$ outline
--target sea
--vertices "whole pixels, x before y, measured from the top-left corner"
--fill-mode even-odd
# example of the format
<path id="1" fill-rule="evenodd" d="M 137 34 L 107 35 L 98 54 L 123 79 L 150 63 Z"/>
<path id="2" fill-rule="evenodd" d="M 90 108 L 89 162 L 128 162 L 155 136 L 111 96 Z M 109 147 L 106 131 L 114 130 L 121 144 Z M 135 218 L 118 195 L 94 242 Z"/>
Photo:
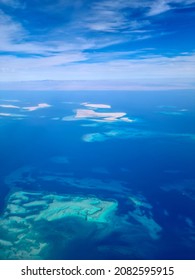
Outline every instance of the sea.
<path id="1" fill-rule="evenodd" d="M 7 259 L 93 260 L 182 259 L 195 259 L 195 92 L 190 90 L 152 91 L 89 91 L 0 91 L 0 186 L 1 190 L 0 203 L 0 259 Z"/>

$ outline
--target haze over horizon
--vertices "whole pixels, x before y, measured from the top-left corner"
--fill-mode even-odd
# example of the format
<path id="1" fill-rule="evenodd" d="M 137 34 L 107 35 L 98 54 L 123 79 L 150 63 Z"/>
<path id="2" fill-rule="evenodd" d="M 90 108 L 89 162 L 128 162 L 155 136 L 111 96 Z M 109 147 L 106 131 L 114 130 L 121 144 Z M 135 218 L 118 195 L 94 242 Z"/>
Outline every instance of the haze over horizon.
<path id="1" fill-rule="evenodd" d="M 0 0 L 0 23 L 1 27 L 0 62 L 0 89 L 37 89 L 41 90 L 55 89 L 59 90 L 66 89 L 129 89 L 147 90 L 170 89 L 194 89 L 195 57 L 194 47 L 195 39 L 193 35 L 194 26 L 195 0 L 159 0 L 155 1 L 149 0 L 120 0 L 116 1 L 106 0 L 76 0 L 72 2 L 65 0 L 54 1 Z"/>

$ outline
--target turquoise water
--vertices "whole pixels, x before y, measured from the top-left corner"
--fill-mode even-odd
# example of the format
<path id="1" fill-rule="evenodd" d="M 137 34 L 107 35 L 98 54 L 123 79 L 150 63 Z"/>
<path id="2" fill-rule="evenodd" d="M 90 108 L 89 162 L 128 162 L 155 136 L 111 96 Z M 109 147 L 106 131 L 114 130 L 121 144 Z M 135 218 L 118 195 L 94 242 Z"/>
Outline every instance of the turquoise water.
<path id="1" fill-rule="evenodd" d="M 151 92 L 83 92 L 0 92 L 0 178 L 1 188 L 0 259 L 173 259 L 195 259 L 195 180 L 194 176 L 195 158 L 195 118 L 194 93 L 189 91 Z"/>

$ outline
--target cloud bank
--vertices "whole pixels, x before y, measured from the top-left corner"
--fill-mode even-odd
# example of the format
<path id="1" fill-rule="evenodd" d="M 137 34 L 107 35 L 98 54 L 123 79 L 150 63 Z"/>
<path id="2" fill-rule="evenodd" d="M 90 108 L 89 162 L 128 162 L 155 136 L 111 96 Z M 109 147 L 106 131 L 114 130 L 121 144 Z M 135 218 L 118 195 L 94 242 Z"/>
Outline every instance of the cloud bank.
<path id="1" fill-rule="evenodd" d="M 63 81 L 103 81 L 108 81 L 109 89 L 115 80 L 120 81 L 118 85 L 128 82 L 134 89 L 134 80 L 138 87 L 148 88 L 148 86 L 172 88 L 178 83 L 177 88 L 194 88 L 194 81 L 195 63 L 194 40 L 190 35 L 194 27 L 192 23 L 195 0 L 161 0 L 155 1 L 147 0 L 141 1 L 119 0 L 115 2 L 108 0 L 97 1 L 77 0 L 72 3 L 63 0 L 42 2 L 34 1 L 32 5 L 29 1 L 11 0 L 1 0 L 0 5 L 1 42 L 0 49 L 0 85 L 2 89 L 6 88 L 11 89 L 14 82 L 21 83 L 21 90 L 23 87 L 22 82 L 28 83 L 28 88 L 32 82 L 42 89 L 41 85 L 49 80 L 59 84 L 59 90 Z M 40 80 L 42 83 L 35 83 Z M 91 88 L 90 83 L 87 88 Z"/>

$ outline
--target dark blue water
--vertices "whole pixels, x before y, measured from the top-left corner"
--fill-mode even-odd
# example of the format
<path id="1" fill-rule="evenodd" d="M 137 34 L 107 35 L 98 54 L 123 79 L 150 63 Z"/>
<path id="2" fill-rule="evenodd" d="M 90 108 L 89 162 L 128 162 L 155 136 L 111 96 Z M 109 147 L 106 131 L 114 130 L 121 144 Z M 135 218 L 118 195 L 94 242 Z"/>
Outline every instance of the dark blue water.
<path id="1" fill-rule="evenodd" d="M 0 113 L 15 113 L 27 115 L 21 119 L 11 116 L 0 116 L 0 153 L 1 215 L 3 215 L 9 193 L 14 191 L 5 183 L 5 178 L 15 170 L 24 166 L 33 166 L 32 174 L 36 181 L 27 184 L 23 183 L 16 186 L 21 190 L 30 191 L 88 196 L 94 195 L 102 199 L 114 199 L 118 201 L 117 220 L 118 228 L 115 221 L 110 220 L 110 229 L 115 224 L 114 229 L 102 237 L 97 226 L 75 220 L 87 235 L 77 236 L 73 242 L 64 244 L 59 233 L 67 229 L 61 220 L 53 223 L 54 232 L 42 234 L 46 241 L 51 244 L 50 252 L 47 258 L 54 259 L 195 259 L 195 177 L 194 173 L 195 163 L 195 92 L 187 91 L 153 92 L 89 92 L 0 92 L 0 104 L 15 104 L 21 109 L 0 108 Z M 81 181 L 87 178 L 94 178 L 106 183 L 111 181 L 122 182 L 125 188 L 129 189 L 129 195 L 133 194 L 137 196 L 142 195 L 152 207 L 152 216 L 155 221 L 162 229 L 158 239 L 153 239 L 147 232 L 147 228 L 137 220 L 127 214 L 135 207 L 130 203 L 127 195 L 123 190 L 107 189 L 97 187 L 92 189 L 86 188 L 69 187 L 65 185 L 38 179 L 42 175 L 53 175 L 57 173 L 68 175 Z M 136 120 L 131 123 L 120 122 L 104 123 L 94 127 L 81 126 L 97 122 L 87 120 L 75 121 L 62 121 L 62 117 L 74 115 L 76 109 L 83 108 L 81 102 L 109 104 L 112 108 L 101 111 L 118 112 L 125 112 L 129 118 Z M 111 130 L 116 130 L 128 131 L 128 137 L 110 137 L 105 141 L 84 142 L 82 136 L 91 133 L 104 133 Z M 20 108 L 27 106 L 34 106 L 40 103 L 49 103 L 51 107 L 28 112 Z M 68 158 L 69 164 L 57 164 L 50 159 L 58 156 Z M 50 226 L 46 223 L 42 225 L 35 225 L 42 233 Z M 150 216 L 149 209 L 142 206 L 143 215 Z M 131 136 L 135 130 L 141 134 L 136 137 Z M 58 234 L 59 238 L 54 248 L 53 243 Z M 17 99 L 18 102 L 8 101 Z M 142 233 L 142 226 L 146 233 Z M 185 220 L 190 220 L 190 224 Z M 97 238 L 94 237 L 97 232 Z"/>

